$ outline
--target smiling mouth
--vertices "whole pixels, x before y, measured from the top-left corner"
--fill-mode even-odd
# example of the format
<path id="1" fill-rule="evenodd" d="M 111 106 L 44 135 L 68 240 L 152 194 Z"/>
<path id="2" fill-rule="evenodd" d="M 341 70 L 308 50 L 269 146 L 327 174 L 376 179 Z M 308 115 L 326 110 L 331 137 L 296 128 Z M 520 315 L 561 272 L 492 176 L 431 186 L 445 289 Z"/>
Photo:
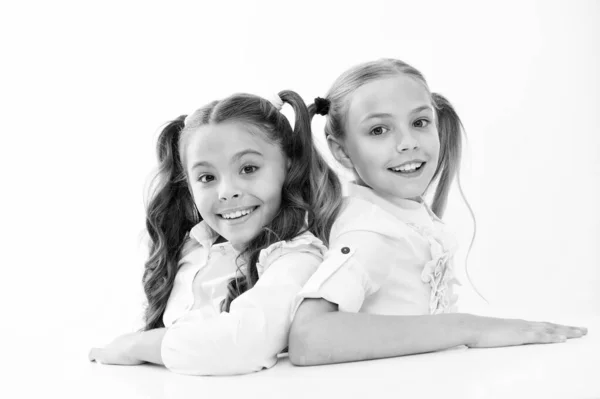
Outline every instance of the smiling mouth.
<path id="1" fill-rule="evenodd" d="M 250 214 L 255 211 L 258 207 L 259 206 L 256 206 L 252 207 L 246 208 L 231 212 L 229 212 L 221 214 L 216 214 L 219 216 L 224 219 L 228 220 L 232 220 L 239 219 Z"/>
<path id="2" fill-rule="evenodd" d="M 392 168 L 388 168 L 388 171 L 389 170 L 396 173 L 403 173 L 408 174 L 416 172 L 423 168 L 423 166 L 427 163 L 423 162 L 418 161 L 420 162 L 413 162 L 404 164 L 397 167 Z"/>

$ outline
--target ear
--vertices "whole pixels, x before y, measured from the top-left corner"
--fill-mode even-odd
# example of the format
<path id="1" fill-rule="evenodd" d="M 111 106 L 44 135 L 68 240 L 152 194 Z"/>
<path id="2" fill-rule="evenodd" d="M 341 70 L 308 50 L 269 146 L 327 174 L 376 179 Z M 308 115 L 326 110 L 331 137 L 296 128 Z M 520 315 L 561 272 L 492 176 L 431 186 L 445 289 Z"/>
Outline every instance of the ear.
<path id="1" fill-rule="evenodd" d="M 345 167 L 349 169 L 354 169 L 353 164 L 345 149 L 341 140 L 335 138 L 331 135 L 326 136 L 327 143 L 331 152 L 336 160 Z"/>

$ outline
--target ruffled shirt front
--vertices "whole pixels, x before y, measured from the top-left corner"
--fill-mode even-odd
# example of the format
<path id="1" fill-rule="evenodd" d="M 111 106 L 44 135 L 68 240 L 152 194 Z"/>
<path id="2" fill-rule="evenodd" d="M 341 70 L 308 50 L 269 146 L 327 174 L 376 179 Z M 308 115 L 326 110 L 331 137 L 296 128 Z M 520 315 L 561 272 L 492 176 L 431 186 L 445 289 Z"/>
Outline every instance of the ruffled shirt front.
<path id="1" fill-rule="evenodd" d="M 345 200 L 344 207 L 333 227 L 330 236 L 330 247 L 322 264 L 299 293 L 294 309 L 296 310 L 304 298 L 323 298 L 338 305 L 340 311 L 390 315 L 418 315 L 444 313 L 456 311 L 456 297 L 453 292 L 453 285 L 458 284 L 453 271 L 453 257 L 457 248 L 456 241 L 443 224 L 424 203 L 408 200 L 402 200 L 392 203 L 378 195 L 369 188 L 350 183 L 349 195 Z"/>
<path id="2" fill-rule="evenodd" d="M 297 294 L 322 261 L 326 249 L 321 242 L 308 231 L 289 241 L 278 242 L 261 251 L 257 265 L 259 279 L 253 288 L 238 296 L 231 304 L 229 312 L 221 312 L 221 303 L 227 292 L 226 286 L 231 278 L 246 273 L 245 265 L 238 264 L 236 252 L 229 243 L 214 244 L 218 235 L 202 222 L 192 229 L 183 251 L 175 281 L 163 318 L 167 331 L 162 342 L 161 355 L 166 368 L 179 373 L 197 375 L 224 375 L 248 373 L 271 367 L 276 363 L 278 354 L 286 347 L 294 301 Z"/>

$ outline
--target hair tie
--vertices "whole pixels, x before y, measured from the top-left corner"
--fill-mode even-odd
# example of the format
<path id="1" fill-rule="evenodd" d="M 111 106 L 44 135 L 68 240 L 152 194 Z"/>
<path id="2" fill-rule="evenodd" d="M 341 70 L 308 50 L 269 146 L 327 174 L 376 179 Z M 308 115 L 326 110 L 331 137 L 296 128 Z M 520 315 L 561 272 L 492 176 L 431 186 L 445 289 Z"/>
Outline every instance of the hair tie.
<path id="1" fill-rule="evenodd" d="M 282 100 L 278 94 L 275 94 L 266 98 L 279 112 L 281 110 L 284 104 L 283 100 Z"/>
<path id="2" fill-rule="evenodd" d="M 315 108 L 315 112 L 320 115 L 324 116 L 328 114 L 330 107 L 331 102 L 330 100 L 325 98 L 318 97 L 314 99 Z"/>

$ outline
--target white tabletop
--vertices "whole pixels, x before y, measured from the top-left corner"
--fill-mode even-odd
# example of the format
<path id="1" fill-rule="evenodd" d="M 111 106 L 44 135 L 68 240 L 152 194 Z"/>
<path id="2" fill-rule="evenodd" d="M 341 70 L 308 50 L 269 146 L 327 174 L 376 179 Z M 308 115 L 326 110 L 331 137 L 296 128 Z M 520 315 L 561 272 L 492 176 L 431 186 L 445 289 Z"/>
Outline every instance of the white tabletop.
<path id="1" fill-rule="evenodd" d="M 54 330 L 56 348 L 48 347 L 48 339 L 31 337 L 29 350 L 42 356 L 35 358 L 19 357 L 8 372 L 11 377 L 0 386 L 0 398 L 24 397 L 135 398 L 268 398 L 345 397 L 350 398 L 380 395 L 399 397 L 406 393 L 411 398 L 425 397 L 476 398 L 600 398 L 600 318 L 596 316 L 577 320 L 589 328 L 588 336 L 561 344 L 539 345 L 489 349 L 468 349 L 463 347 L 434 353 L 371 361 L 312 367 L 294 367 L 285 356 L 271 369 L 248 375 L 225 377 L 203 377 L 178 375 L 158 366 L 151 365 L 133 366 L 110 366 L 87 362 L 87 345 L 83 336 L 77 330 L 58 338 L 61 329 Z M 14 354 L 21 353 L 18 345 L 9 346 L 4 350 Z M 63 347 L 63 352 L 54 349 Z"/>

